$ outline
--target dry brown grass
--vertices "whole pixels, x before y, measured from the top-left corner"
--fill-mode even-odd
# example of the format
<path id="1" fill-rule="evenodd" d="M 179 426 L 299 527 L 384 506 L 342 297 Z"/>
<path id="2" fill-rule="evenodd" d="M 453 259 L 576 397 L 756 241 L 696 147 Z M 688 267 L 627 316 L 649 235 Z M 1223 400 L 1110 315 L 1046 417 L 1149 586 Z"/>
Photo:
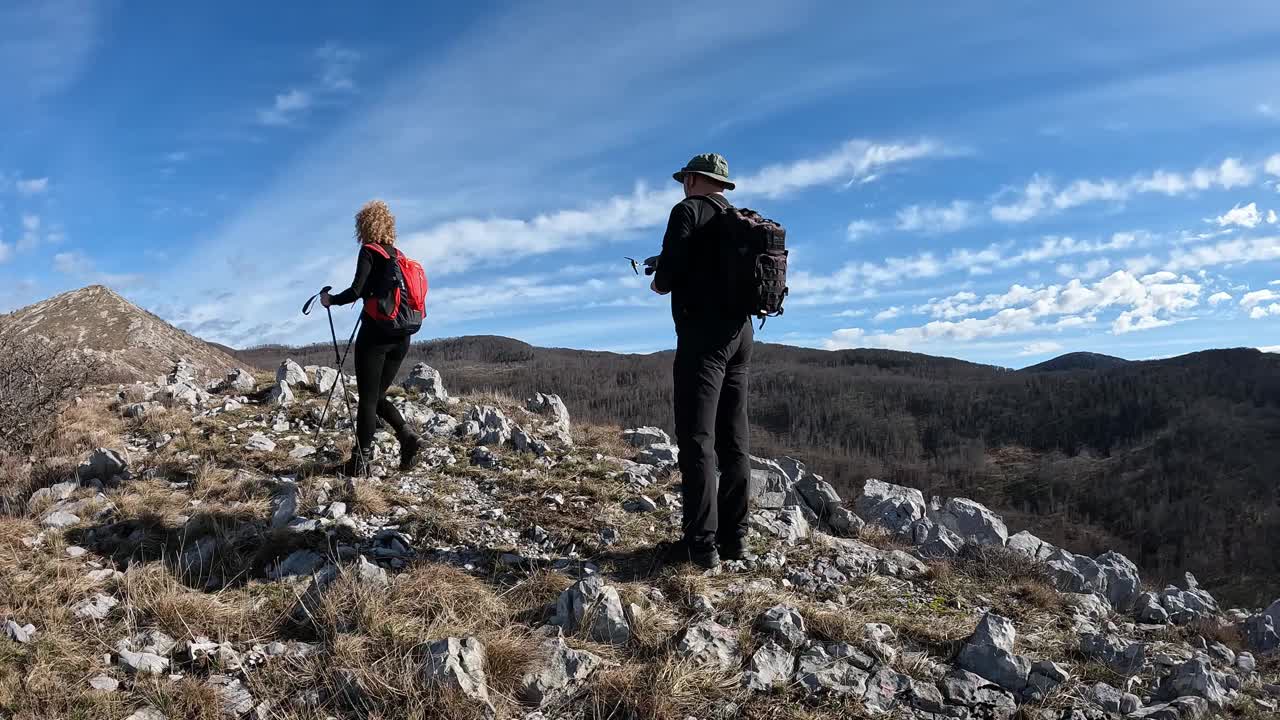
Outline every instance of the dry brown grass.
<path id="1" fill-rule="evenodd" d="M 381 482 L 370 480 L 355 480 L 348 499 L 349 511 L 367 515 L 384 515 L 391 511 L 391 502 L 388 496 L 388 490 Z"/>
<path id="2" fill-rule="evenodd" d="M 712 717 L 732 699 L 746 700 L 745 694 L 738 686 L 736 674 L 702 669 L 672 658 L 666 658 L 645 664 L 627 664 L 620 668 L 601 671 L 590 684 L 588 694 L 583 702 L 586 717 L 596 719 L 636 717 L 657 720 L 683 720 L 688 717 Z"/>

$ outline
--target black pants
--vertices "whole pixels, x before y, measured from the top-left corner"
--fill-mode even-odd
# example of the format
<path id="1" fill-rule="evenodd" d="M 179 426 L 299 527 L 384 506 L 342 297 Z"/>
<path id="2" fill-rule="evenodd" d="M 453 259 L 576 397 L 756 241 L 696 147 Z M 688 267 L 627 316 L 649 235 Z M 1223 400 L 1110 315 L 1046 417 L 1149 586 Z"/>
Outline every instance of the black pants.
<path id="1" fill-rule="evenodd" d="M 696 546 L 741 543 L 747 532 L 748 484 L 750 472 L 748 410 L 749 367 L 755 330 L 749 319 L 740 325 L 734 324 L 711 329 L 697 328 L 680 328 L 674 366 L 674 408 L 680 467 L 683 479 L 683 532 L 685 541 Z"/>
<path id="2" fill-rule="evenodd" d="M 408 351 L 410 342 L 409 337 L 397 338 L 387 338 L 369 330 L 371 326 L 363 325 L 355 343 L 354 359 L 359 397 L 356 434 L 359 447 L 367 451 L 371 449 L 378 417 L 382 418 L 401 439 L 411 433 L 399 411 L 386 399 L 386 393 L 393 382 Z"/>

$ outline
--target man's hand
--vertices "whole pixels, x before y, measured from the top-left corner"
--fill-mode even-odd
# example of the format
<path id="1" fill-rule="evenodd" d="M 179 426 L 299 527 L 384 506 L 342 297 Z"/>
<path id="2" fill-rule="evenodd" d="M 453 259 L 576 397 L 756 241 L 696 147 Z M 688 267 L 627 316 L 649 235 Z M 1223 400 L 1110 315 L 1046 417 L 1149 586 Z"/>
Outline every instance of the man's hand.
<path id="1" fill-rule="evenodd" d="M 657 288 L 656 281 L 656 276 L 652 282 L 651 280 L 650 289 L 655 293 L 661 295 L 665 295 L 669 293 L 669 291 L 664 291 Z"/>
<path id="2" fill-rule="evenodd" d="M 331 297 L 328 291 L 322 291 L 320 295 L 320 302 L 323 307 L 328 308 L 331 306 Z"/>

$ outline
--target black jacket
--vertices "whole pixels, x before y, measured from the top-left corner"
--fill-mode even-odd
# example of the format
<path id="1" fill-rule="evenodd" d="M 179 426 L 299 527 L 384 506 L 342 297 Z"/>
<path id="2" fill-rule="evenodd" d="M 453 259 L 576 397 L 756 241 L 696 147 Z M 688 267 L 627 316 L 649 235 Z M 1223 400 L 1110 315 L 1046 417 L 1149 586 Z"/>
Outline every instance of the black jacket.
<path id="1" fill-rule="evenodd" d="M 747 315 L 726 291 L 726 275 L 733 270 L 725 265 L 720 245 L 721 237 L 718 223 L 714 222 L 721 212 L 714 202 L 703 196 L 694 196 L 685 199 L 673 207 L 663 240 L 663 248 L 655 275 L 655 285 L 658 290 L 671 293 L 672 312 L 678 334 L 688 331 L 704 332 L 711 327 L 739 327 Z M 728 205 L 721 195 L 721 203 Z"/>

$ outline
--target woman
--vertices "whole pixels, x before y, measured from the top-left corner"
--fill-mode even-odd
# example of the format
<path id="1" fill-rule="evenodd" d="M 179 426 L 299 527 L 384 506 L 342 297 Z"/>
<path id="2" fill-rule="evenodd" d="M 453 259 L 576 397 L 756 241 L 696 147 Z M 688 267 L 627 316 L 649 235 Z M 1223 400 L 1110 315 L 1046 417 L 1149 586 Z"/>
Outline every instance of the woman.
<path id="1" fill-rule="evenodd" d="M 410 336 L 389 334 L 363 310 L 361 325 L 356 341 L 354 359 L 359 397 L 356 434 L 357 444 L 342 472 L 351 477 L 366 475 L 373 456 L 373 437 L 379 416 L 393 429 L 400 443 L 400 470 L 407 471 L 413 468 L 421 440 L 408 426 L 400 413 L 386 398 L 386 392 L 394 380 L 409 349 Z M 335 295 L 323 293 L 320 299 L 323 306 L 346 305 L 356 301 L 386 295 L 386 278 L 392 277 L 391 267 L 397 259 L 395 219 L 385 202 L 373 199 L 356 214 L 356 239 L 360 247 L 355 277 L 350 288 Z M 386 254 L 370 249 L 370 245 L 379 246 Z"/>

